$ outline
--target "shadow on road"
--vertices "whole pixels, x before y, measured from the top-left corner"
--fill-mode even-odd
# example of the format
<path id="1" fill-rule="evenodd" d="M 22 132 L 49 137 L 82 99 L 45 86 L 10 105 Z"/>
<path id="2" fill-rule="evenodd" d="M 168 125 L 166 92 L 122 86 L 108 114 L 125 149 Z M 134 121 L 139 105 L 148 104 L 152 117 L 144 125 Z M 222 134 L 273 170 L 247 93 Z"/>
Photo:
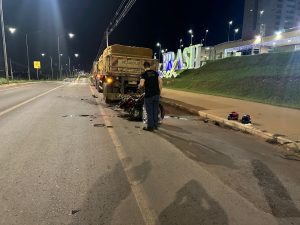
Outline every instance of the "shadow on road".
<path id="1" fill-rule="evenodd" d="M 216 150 L 206 145 L 196 141 L 192 140 L 188 140 L 179 136 L 180 135 L 174 135 L 168 132 L 167 127 L 162 127 L 167 131 L 160 130 L 158 134 L 165 139 L 174 145 L 180 150 L 189 158 L 195 161 L 196 161 L 211 165 L 219 165 L 233 169 L 234 169 L 238 168 L 234 165 L 234 162 L 231 157 L 228 156 L 223 153 Z"/>
<path id="2" fill-rule="evenodd" d="M 191 180 L 180 189 L 177 193 L 175 201 L 172 203 L 165 209 L 162 212 L 159 216 L 160 225 L 213 225 L 228 225 L 228 220 L 227 215 L 220 205 L 212 198 L 208 195 L 202 186 L 195 180 Z"/>
<path id="3" fill-rule="evenodd" d="M 121 203 L 124 200 L 130 195 L 131 189 L 121 163 L 118 163 L 112 171 L 104 175 L 100 178 L 87 194 L 87 198 L 81 207 L 79 208 L 77 213 L 73 215 L 73 219 L 70 225 L 104 225 L 111 224 L 115 210 Z M 149 161 L 145 161 L 140 165 L 131 169 L 130 170 L 133 175 L 135 173 L 134 182 L 143 182 L 147 177 L 151 169 L 151 164 Z"/>
<path id="4" fill-rule="evenodd" d="M 254 176 L 258 179 L 258 183 L 262 190 L 265 196 L 270 208 L 273 215 L 279 218 L 294 217 L 300 217 L 300 211 L 296 207 L 288 192 L 278 178 L 264 163 L 259 160 L 254 160 L 251 162 L 254 169 L 253 172 Z"/>

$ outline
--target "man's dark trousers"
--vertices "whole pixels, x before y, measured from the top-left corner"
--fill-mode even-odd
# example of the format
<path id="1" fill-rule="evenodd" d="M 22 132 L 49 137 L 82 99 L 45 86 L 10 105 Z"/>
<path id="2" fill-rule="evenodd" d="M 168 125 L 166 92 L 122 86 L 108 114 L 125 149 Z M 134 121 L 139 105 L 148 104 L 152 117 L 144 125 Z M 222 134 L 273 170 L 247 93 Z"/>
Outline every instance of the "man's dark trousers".
<path id="1" fill-rule="evenodd" d="M 154 96 L 145 98 L 145 104 L 147 115 L 147 123 L 148 123 L 147 127 L 150 129 L 152 129 L 157 128 L 158 124 L 158 119 L 159 105 L 160 95 L 156 95 Z"/>

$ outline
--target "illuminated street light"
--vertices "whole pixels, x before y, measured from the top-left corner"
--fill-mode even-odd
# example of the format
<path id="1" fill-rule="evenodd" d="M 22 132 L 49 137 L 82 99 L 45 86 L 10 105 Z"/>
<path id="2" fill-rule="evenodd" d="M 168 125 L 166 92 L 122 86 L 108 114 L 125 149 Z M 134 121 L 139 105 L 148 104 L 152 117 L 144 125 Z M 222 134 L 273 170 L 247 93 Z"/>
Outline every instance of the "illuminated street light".
<path id="1" fill-rule="evenodd" d="M 228 43 L 230 40 L 230 34 L 231 26 L 233 25 L 233 21 L 229 21 L 228 24 L 229 25 L 228 32 Z"/>
<path id="2" fill-rule="evenodd" d="M 204 45 L 206 46 L 207 39 L 207 35 L 209 31 L 208 28 L 205 32 L 205 38 Z"/>
<path id="3" fill-rule="evenodd" d="M 191 36 L 191 44 L 190 44 L 192 47 L 193 43 L 193 39 L 194 35 L 193 34 L 193 30 L 191 28 L 188 32 Z"/>
<path id="4" fill-rule="evenodd" d="M 161 57 L 160 57 L 162 52 L 161 48 L 161 44 L 159 42 L 155 45 L 159 48 L 159 55 L 158 53 L 159 57 L 159 64 L 160 62 Z"/>
<path id="5" fill-rule="evenodd" d="M 12 27 L 11 27 L 9 28 L 8 28 L 11 34 L 14 34 L 16 32 L 16 28 Z"/>
<path id="6" fill-rule="evenodd" d="M 263 15 L 264 14 L 264 10 L 261 10 L 260 13 L 260 15 Z"/>
<path id="7" fill-rule="evenodd" d="M 60 56 L 62 56 L 62 54 L 60 54 L 60 35 L 58 35 L 58 39 L 56 40 L 58 40 L 57 45 L 58 48 L 57 49 L 58 52 L 57 53 L 59 57 L 58 56 L 59 64 L 58 62 L 59 72 L 59 76 L 61 80 L 62 76 L 61 61 Z M 74 33 L 68 33 L 69 38 L 72 39 L 76 36 L 75 35 Z"/>
<path id="8" fill-rule="evenodd" d="M 236 36 L 239 32 L 239 28 L 236 28 L 234 31 L 234 41 L 236 38 Z"/>
<path id="9" fill-rule="evenodd" d="M 79 54 L 77 53 L 76 53 L 73 55 L 77 58 L 79 58 Z"/>
<path id="10" fill-rule="evenodd" d="M 27 57 L 27 68 L 28 80 L 31 80 L 30 69 L 29 51 L 28 40 L 28 35 L 31 34 L 20 32 L 23 33 L 25 36 L 26 49 Z M 17 28 L 11 27 L 9 28 L 8 28 L 11 34 L 14 34 L 17 30 Z"/>
<path id="11" fill-rule="evenodd" d="M 60 54 L 61 58 L 63 55 L 64 54 Z"/>
<path id="12" fill-rule="evenodd" d="M 282 31 L 279 31 L 275 32 L 276 37 L 277 36 L 280 36 L 282 33 Z"/>
<path id="13" fill-rule="evenodd" d="M 45 53 L 41 53 L 41 56 L 44 57 L 45 57 L 46 54 Z"/>
<path id="14" fill-rule="evenodd" d="M 182 48 L 183 44 L 182 45 L 183 39 L 180 39 L 180 50 Z"/>
<path id="15" fill-rule="evenodd" d="M 76 34 L 72 33 L 67 34 L 69 35 L 69 39 L 70 37 L 71 39 L 75 37 L 75 35 Z"/>

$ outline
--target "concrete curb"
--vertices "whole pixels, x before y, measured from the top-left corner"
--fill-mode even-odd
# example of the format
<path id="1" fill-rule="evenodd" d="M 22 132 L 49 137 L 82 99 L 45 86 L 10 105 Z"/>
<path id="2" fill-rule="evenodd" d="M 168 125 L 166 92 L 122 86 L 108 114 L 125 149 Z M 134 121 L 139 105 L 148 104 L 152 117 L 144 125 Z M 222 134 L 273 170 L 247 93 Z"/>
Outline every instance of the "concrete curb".
<path id="1" fill-rule="evenodd" d="M 267 141 L 274 141 L 274 143 L 276 143 L 287 146 L 290 150 L 291 149 L 299 151 L 299 144 L 294 141 L 288 139 L 283 137 L 279 137 L 274 134 L 266 132 L 264 132 L 252 126 L 251 124 L 247 125 L 239 123 L 239 122 L 227 120 L 227 119 L 216 116 L 205 112 L 196 110 L 192 108 L 189 108 L 179 103 L 172 101 L 172 99 L 163 98 L 161 99 L 162 103 L 168 104 L 174 107 L 185 110 L 192 114 L 197 115 L 201 117 L 217 123 L 222 124 L 234 129 L 251 134 L 264 139 Z"/>

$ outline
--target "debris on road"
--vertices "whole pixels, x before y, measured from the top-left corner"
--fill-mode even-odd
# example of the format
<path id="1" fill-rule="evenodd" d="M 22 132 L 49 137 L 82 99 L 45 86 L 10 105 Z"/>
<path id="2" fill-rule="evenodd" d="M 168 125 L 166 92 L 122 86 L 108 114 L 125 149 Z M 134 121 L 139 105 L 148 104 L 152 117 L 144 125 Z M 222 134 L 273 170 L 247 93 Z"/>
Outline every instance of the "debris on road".
<path id="1" fill-rule="evenodd" d="M 105 124 L 95 124 L 92 126 L 97 127 L 105 127 Z"/>
<path id="2" fill-rule="evenodd" d="M 81 211 L 79 210 L 72 210 L 71 213 L 73 215 Z"/>
<path id="3" fill-rule="evenodd" d="M 245 115 L 242 117 L 242 121 L 240 121 L 244 124 L 251 124 L 252 123 L 251 118 L 251 116 L 249 115 Z"/>
<path id="4" fill-rule="evenodd" d="M 236 112 L 231 112 L 228 116 L 228 120 L 233 120 L 238 121 L 239 119 L 239 114 Z"/>

